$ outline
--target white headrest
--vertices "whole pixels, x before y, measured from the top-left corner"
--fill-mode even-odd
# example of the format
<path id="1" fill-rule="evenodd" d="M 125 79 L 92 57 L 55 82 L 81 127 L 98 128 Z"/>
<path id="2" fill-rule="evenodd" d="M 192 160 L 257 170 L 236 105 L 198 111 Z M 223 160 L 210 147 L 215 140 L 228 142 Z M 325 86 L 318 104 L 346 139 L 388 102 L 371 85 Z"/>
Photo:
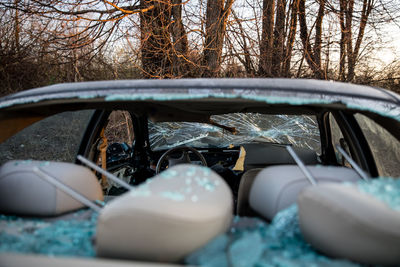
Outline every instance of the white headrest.
<path id="1" fill-rule="evenodd" d="M 224 180 L 208 168 L 185 164 L 174 166 L 154 177 L 148 182 L 112 201 L 100 212 L 98 223 L 96 244 L 98 256 L 125 258 L 139 260 L 175 262 L 204 245 L 214 237 L 226 231 L 231 222 L 233 201 L 231 192 Z"/>
<path id="2" fill-rule="evenodd" d="M 43 216 L 51 216 L 78 209 L 84 207 L 82 204 L 39 177 L 33 171 L 34 166 L 40 167 L 41 169 L 61 182 L 74 189 L 88 198 L 92 200 L 103 200 L 103 193 L 95 175 L 89 169 L 70 163 L 53 162 L 35 161 L 28 160 L 24 161 L 9 161 L 0 167 L 0 212 L 20 215 Z"/>
<path id="3" fill-rule="evenodd" d="M 317 249 L 332 257 L 345 258 L 365 264 L 396 265 L 400 264 L 400 212 L 394 210 L 378 199 L 364 193 L 359 192 L 356 186 L 351 186 L 335 184 L 326 184 L 307 188 L 299 195 L 298 202 L 299 221 L 302 233 L 307 241 Z"/>
<path id="4" fill-rule="evenodd" d="M 295 203 L 298 195 L 302 189 L 311 185 L 299 167 L 295 165 L 280 165 L 266 168 L 258 173 L 250 190 L 249 203 L 251 208 L 271 221 L 275 214 Z M 354 182 L 360 179 L 357 173 L 352 169 L 343 167 L 323 166 L 307 166 L 307 168 L 315 178 L 318 183 L 333 182 L 346 182 L 344 181 Z"/>

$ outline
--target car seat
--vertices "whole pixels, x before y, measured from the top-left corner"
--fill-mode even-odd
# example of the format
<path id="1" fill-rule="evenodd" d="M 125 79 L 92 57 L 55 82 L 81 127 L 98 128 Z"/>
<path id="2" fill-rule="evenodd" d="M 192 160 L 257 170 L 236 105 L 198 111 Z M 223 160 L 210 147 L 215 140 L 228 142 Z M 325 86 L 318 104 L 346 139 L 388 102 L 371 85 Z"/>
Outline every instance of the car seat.
<path id="1" fill-rule="evenodd" d="M 145 183 L 113 200 L 102 209 L 99 215 L 96 235 L 96 250 L 98 256 L 149 261 L 172 262 L 177 262 L 190 253 L 201 247 L 218 235 L 224 233 L 228 228 L 231 222 L 233 201 L 231 190 L 222 178 L 209 168 L 188 164 L 180 164 L 167 169 Z"/>
<path id="2" fill-rule="evenodd" d="M 238 204 L 241 203 L 240 211 L 242 212 L 242 206 L 247 200 L 250 208 L 254 211 L 268 220 L 272 220 L 276 213 L 288 207 L 295 202 L 300 191 L 306 187 L 311 185 L 299 167 L 295 165 L 279 165 L 268 167 L 258 172 L 253 171 L 253 175 L 243 175 L 240 187 L 244 186 L 246 188 L 239 188 L 239 192 L 244 192 L 248 191 L 248 194 L 239 194 Z M 360 179 L 359 175 L 352 169 L 344 167 L 325 166 L 319 165 L 307 166 L 307 168 L 316 179 L 318 183 L 335 182 L 333 183 L 346 182 L 354 182 Z M 239 213 L 241 216 L 243 213 Z"/>
<path id="3" fill-rule="evenodd" d="M 38 167 L 43 171 L 87 198 L 93 201 L 97 200 L 103 201 L 103 193 L 99 183 L 93 172 L 86 168 L 72 163 L 42 161 L 20 160 L 14 160 L 3 164 L 0 168 L 0 212 L 8 214 L 31 216 L 56 216 L 61 214 L 79 209 L 85 207 L 82 203 L 74 199 L 54 186 L 45 181 L 41 178 L 33 171 L 34 167 Z"/>
<path id="4" fill-rule="evenodd" d="M 339 258 L 345 258 L 368 265 L 374 264 L 383 265 L 394 265 L 399 266 L 400 262 L 400 212 L 391 208 L 379 199 L 365 193 L 360 192 L 356 186 L 335 184 L 323 184 L 306 188 L 298 197 L 298 208 L 300 227 L 302 233 L 304 237 L 313 247 L 329 256 Z"/>

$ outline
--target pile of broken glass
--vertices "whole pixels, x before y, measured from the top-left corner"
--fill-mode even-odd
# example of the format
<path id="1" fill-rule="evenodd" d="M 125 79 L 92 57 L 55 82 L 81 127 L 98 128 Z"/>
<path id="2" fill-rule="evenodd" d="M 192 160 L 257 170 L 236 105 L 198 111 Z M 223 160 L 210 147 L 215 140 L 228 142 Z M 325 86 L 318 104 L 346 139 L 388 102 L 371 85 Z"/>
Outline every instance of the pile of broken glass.
<path id="1" fill-rule="evenodd" d="M 278 213 L 270 224 L 258 218 L 235 217 L 228 232 L 215 238 L 202 248 L 187 256 L 183 262 L 190 265 L 209 266 L 296 266 L 360 266 L 356 263 L 341 259 L 331 259 L 317 252 L 304 240 L 300 230 L 296 204 Z M 81 210 L 57 219 L 44 219 L 24 218 L 13 216 L 0 215 L 0 252 L 10 252 L 43 254 L 51 256 L 68 256 L 95 257 L 94 243 L 97 218 L 97 213 L 86 210 Z M 359 181 L 358 186 L 360 191 L 373 196 L 385 203 L 393 209 L 400 212 L 400 179 L 386 178 L 378 178 L 369 182 Z"/>

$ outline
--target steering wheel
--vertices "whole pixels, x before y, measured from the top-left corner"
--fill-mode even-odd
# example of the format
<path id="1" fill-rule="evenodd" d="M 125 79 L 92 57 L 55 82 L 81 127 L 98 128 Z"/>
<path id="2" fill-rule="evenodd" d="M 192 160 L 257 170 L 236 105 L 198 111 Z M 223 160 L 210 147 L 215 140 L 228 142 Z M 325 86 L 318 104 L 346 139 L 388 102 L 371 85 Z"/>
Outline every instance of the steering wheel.
<path id="1" fill-rule="evenodd" d="M 165 160 L 168 160 L 168 166 L 171 167 L 178 164 L 187 163 L 191 163 L 190 156 L 189 158 L 188 152 L 189 150 L 195 154 L 201 161 L 203 166 L 207 166 L 207 164 L 206 160 L 202 154 L 197 150 L 192 147 L 185 146 L 182 146 L 178 147 L 172 148 L 165 152 L 159 159 L 156 168 L 156 174 L 160 173 L 162 164 Z M 174 158 L 170 157 L 170 155 L 178 151 L 182 151 L 182 156 L 178 158 Z"/>

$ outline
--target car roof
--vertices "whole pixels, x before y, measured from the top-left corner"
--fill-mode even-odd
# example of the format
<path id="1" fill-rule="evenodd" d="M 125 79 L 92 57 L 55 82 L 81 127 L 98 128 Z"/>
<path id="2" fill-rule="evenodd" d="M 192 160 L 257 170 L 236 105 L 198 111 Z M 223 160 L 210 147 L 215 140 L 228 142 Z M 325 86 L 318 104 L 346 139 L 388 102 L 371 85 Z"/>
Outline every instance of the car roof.
<path id="1" fill-rule="evenodd" d="M 265 92 L 265 91 L 284 92 L 288 96 L 295 96 L 302 93 L 311 94 L 317 96 L 322 99 L 326 96 L 330 95 L 371 99 L 400 104 L 400 96 L 384 89 L 361 85 L 329 81 L 305 79 L 286 79 L 282 78 L 276 79 L 248 78 L 246 79 L 186 79 L 164 80 L 126 80 L 104 81 L 71 83 L 57 84 L 29 90 L 0 98 L 0 108 L 31 102 L 39 102 L 43 100 L 81 98 L 87 99 L 99 97 L 106 97 L 117 93 L 124 94 L 128 94 L 155 93 L 188 95 L 194 92 L 206 92 L 210 94 L 215 94 L 229 92 L 231 94 L 242 94 L 250 91 Z"/>
<path id="2" fill-rule="evenodd" d="M 323 111 L 332 110 L 343 110 L 368 114 L 392 132 L 397 133 L 400 128 L 400 96 L 383 89 L 360 85 L 329 81 L 298 79 L 258 79 L 186 79 L 164 80 L 127 80 L 69 83 L 48 86 L 25 91 L 0 98 L 0 142 L 36 121 L 60 112 L 89 109 L 115 110 L 119 109 L 130 110 L 136 114 L 150 117 L 156 121 L 187 121 L 204 122 L 208 121 L 210 115 L 240 112 L 257 112 L 275 114 L 319 114 Z"/>

